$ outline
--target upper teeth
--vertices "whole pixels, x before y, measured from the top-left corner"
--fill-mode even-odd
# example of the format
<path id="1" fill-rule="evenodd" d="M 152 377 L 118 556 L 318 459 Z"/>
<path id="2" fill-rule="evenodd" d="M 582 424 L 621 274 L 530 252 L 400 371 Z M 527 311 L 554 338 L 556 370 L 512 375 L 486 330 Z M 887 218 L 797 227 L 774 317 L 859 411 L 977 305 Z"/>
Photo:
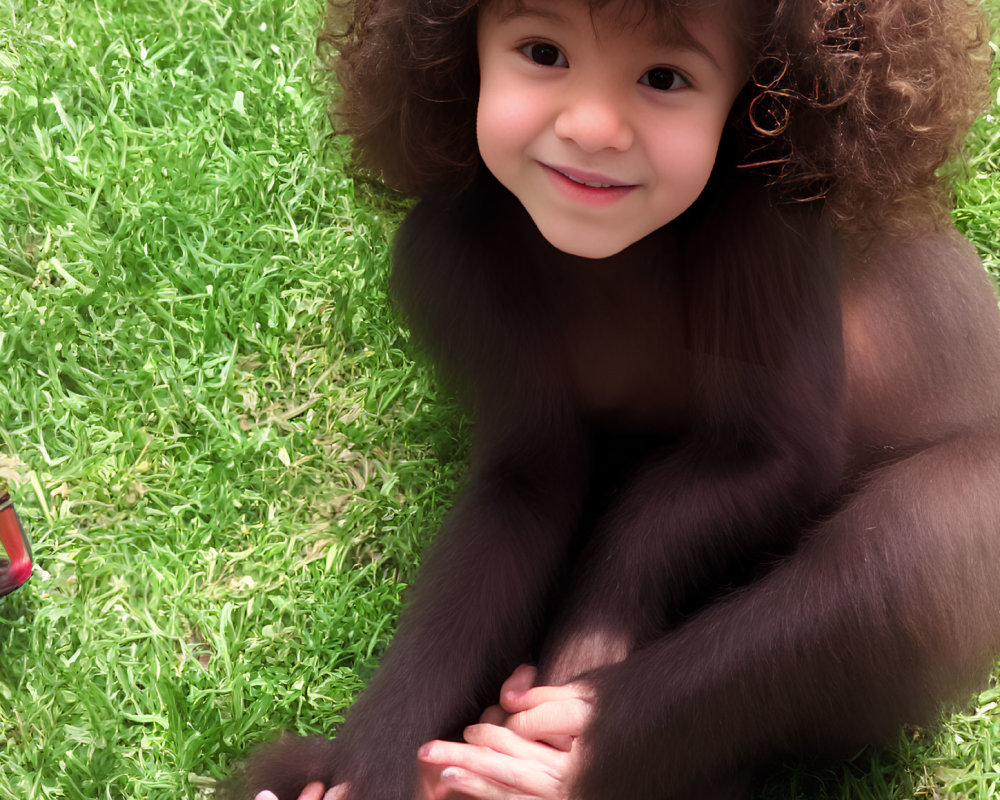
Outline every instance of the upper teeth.
<path id="1" fill-rule="evenodd" d="M 565 173 L 561 173 L 570 180 L 581 185 L 593 188 L 613 188 L 614 184 L 607 184 L 595 182 L 589 182 L 581 180 L 571 175 Z"/>

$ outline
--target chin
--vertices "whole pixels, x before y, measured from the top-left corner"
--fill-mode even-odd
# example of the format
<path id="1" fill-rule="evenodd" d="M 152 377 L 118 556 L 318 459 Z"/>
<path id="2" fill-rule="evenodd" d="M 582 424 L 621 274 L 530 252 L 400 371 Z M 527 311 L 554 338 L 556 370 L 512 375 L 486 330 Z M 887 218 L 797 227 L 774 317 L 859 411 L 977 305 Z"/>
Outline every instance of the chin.
<path id="1" fill-rule="evenodd" d="M 557 247 L 559 250 L 569 255 L 590 260 L 604 260 L 620 253 L 627 249 L 627 245 L 613 249 L 605 248 Z"/>
<path id="2" fill-rule="evenodd" d="M 547 231 L 539 226 L 539 231 L 549 244 L 558 250 L 569 255 L 594 260 L 604 259 L 617 255 L 643 237 L 632 238 L 623 238 L 620 234 L 603 236 L 596 234 L 592 231 L 587 231 L 585 235 L 580 235 L 579 231 L 569 232 L 561 231 L 557 233 Z"/>

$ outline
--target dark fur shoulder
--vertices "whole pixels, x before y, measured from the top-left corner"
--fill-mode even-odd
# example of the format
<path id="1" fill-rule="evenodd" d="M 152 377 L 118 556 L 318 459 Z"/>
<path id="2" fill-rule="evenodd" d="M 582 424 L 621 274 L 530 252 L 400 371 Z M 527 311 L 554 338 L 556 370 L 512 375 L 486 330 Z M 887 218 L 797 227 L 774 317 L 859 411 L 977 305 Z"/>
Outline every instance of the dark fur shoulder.
<path id="1" fill-rule="evenodd" d="M 732 173 L 714 181 L 682 221 L 685 305 L 688 323 L 688 343 L 700 364 L 698 405 L 711 429 L 723 440 L 772 441 L 784 431 L 823 430 L 840 416 L 843 382 L 843 354 L 840 295 L 845 249 L 821 205 L 778 203 L 760 177 L 744 173 Z"/>
<path id="2" fill-rule="evenodd" d="M 847 358 L 848 413 L 853 439 L 869 445 L 902 447 L 908 442 L 924 441 L 930 429 L 944 436 L 980 425 L 984 419 L 997 419 L 996 398 L 1000 393 L 1000 377 L 995 369 L 996 354 L 1000 349 L 1000 315 L 988 277 L 973 247 L 953 229 L 947 228 L 916 237 L 880 237 L 852 265 L 844 285 L 844 333 Z"/>
<path id="3" fill-rule="evenodd" d="M 500 378 L 511 380 L 526 369 L 546 332 L 545 300 L 536 266 L 537 232 L 521 205 L 484 170 L 473 186 L 455 200 L 423 200 L 409 214 L 398 231 L 394 244 L 391 289 L 399 310 L 417 342 L 449 381 L 461 391 L 484 393 L 503 391 L 496 383 Z"/>

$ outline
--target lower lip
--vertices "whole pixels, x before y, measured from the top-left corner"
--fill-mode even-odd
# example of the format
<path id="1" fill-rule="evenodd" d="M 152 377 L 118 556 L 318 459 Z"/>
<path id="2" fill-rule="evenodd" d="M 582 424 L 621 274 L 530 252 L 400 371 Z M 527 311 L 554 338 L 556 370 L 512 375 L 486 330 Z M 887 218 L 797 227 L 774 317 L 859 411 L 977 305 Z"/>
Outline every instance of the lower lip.
<path id="1" fill-rule="evenodd" d="M 595 187 L 583 185 L 572 180 L 556 170 L 543 164 L 545 170 L 553 184 L 562 195 L 575 202 L 593 206 L 603 206 L 612 204 L 622 199 L 638 187 L 633 185 L 604 187 Z"/>

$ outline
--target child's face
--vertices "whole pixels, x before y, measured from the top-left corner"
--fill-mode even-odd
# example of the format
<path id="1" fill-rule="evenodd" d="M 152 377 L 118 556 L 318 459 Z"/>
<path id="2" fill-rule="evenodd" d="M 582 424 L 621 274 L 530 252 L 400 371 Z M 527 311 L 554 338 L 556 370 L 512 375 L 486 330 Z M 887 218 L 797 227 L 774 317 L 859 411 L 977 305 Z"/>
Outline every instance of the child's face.
<path id="1" fill-rule="evenodd" d="M 611 2 L 593 16 L 584 0 L 527 0 L 518 7 L 494 0 L 481 9 L 478 36 L 481 83 L 477 125 L 480 153 L 489 170 L 521 201 L 546 239 L 559 250 L 593 259 L 613 255 L 680 215 L 699 196 L 709 177 L 730 107 L 746 78 L 746 68 L 720 9 L 687 18 L 686 33 L 664 36 L 652 22 L 635 25 L 621 3 Z"/>

